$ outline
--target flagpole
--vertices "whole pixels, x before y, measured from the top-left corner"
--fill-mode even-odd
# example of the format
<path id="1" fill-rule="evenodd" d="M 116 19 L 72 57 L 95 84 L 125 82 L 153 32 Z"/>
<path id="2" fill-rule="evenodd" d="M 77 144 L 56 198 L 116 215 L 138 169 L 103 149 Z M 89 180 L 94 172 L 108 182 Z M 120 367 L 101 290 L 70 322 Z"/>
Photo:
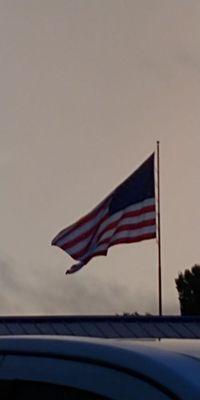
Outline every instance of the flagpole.
<path id="1" fill-rule="evenodd" d="M 161 255 L 161 238 L 160 219 L 160 143 L 161 142 L 157 141 L 157 234 L 158 254 L 158 290 L 159 310 L 159 316 L 162 316 L 162 284 Z"/>

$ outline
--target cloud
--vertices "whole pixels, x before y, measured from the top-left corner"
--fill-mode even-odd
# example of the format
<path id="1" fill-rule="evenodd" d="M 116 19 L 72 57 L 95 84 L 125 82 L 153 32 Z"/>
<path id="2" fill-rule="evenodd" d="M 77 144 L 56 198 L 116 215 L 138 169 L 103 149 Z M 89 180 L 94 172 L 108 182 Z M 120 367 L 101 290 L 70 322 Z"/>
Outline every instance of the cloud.
<path id="1" fill-rule="evenodd" d="M 134 293 L 134 298 L 138 298 L 137 302 L 133 301 L 132 290 L 123 285 L 116 283 L 111 284 L 100 279 L 96 280 L 90 277 L 87 281 L 80 280 L 80 276 L 68 277 L 62 276 L 59 274 L 48 273 L 48 278 L 44 268 L 37 268 L 26 274 L 16 266 L 13 260 L 5 257 L 0 259 L 1 277 L 1 283 L 0 288 L 1 292 L 0 315 L 21 315 L 42 314 L 40 315 L 61 314 L 121 314 L 125 312 L 133 313 L 137 311 L 141 314 L 141 303 L 148 305 L 145 312 L 153 312 L 154 308 L 154 298 L 148 292 L 141 297 L 139 293 Z"/>

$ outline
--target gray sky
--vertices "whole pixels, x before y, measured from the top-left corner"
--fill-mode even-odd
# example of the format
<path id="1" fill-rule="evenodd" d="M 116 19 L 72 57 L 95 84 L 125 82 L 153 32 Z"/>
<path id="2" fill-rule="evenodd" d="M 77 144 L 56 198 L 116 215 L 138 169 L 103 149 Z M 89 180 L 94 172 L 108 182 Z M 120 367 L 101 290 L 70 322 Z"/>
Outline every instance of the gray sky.
<path id="1" fill-rule="evenodd" d="M 66 277 L 65 270 L 73 263 L 72 259 L 59 249 L 50 246 L 51 239 L 62 229 L 90 210 L 137 167 L 154 149 L 157 140 L 161 140 L 161 204 L 164 313 L 177 313 L 179 309 L 174 280 L 178 272 L 200 261 L 199 249 L 200 231 L 200 180 L 199 176 L 200 166 L 200 115 L 199 111 L 200 91 L 200 0 L 5 0 L 0 0 L 0 129 L 1 135 L 0 158 L 0 180 L 1 184 L 0 221 L 1 314 L 61 314 L 143 312 L 157 313 L 157 265 L 155 240 L 130 245 L 114 246 L 107 257 L 100 257 L 93 260 L 77 274 Z"/>

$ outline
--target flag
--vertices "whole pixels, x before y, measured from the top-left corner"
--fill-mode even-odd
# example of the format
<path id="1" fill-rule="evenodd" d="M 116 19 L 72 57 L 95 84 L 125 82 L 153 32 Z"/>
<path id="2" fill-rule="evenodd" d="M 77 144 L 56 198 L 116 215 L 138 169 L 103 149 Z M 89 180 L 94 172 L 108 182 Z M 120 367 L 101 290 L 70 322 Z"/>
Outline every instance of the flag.
<path id="1" fill-rule="evenodd" d="M 118 244 L 138 242 L 143 240 L 156 238 L 156 214 L 155 193 L 154 170 L 154 152 L 140 167 L 89 213 L 70 226 L 60 232 L 52 241 L 52 245 L 57 246 L 66 252 L 74 259 L 79 262 L 73 266 L 65 273 L 70 274 L 76 272 L 90 261 L 93 257 L 101 255 L 106 255 L 110 247 Z"/>

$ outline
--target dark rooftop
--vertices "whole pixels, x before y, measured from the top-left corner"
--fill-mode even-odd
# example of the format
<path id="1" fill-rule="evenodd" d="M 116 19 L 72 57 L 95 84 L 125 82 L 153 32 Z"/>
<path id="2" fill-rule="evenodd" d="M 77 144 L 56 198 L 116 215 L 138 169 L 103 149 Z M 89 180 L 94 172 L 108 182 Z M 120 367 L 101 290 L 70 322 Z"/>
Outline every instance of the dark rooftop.
<path id="1" fill-rule="evenodd" d="M 200 317 L 195 317 L 165 316 L 161 317 L 157 316 L 120 316 L 115 316 L 4 316 L 0 317 L 0 336 L 17 335 L 55 335 L 80 336 L 106 338 L 184 338 L 193 339 L 200 338 Z"/>

